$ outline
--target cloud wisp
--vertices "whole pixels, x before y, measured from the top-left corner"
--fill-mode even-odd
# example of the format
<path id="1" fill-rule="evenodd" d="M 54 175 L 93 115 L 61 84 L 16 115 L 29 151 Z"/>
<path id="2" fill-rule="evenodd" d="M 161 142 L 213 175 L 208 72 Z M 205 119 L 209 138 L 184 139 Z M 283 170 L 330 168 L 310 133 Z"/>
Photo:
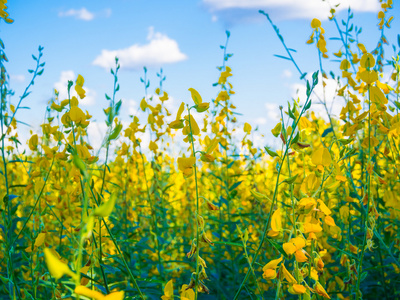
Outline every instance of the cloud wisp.
<path id="1" fill-rule="evenodd" d="M 84 7 L 80 9 L 70 9 L 66 11 L 59 12 L 58 16 L 61 17 L 73 17 L 80 20 L 89 21 L 93 20 L 95 18 L 95 14 L 89 11 L 85 8 Z"/>
<path id="2" fill-rule="evenodd" d="M 107 8 L 100 12 L 95 13 L 90 11 L 84 7 L 80 8 L 82 9 L 71 9 L 64 11 L 60 11 L 58 14 L 59 17 L 72 17 L 79 20 L 87 21 L 91 21 L 98 17 L 103 17 L 108 18 L 110 17 L 112 13 L 111 9 Z"/>
<path id="3" fill-rule="evenodd" d="M 148 43 L 143 45 L 138 44 L 134 44 L 131 46 L 123 49 L 111 50 L 103 49 L 100 55 L 95 58 L 93 65 L 99 66 L 108 70 L 115 66 L 115 57 L 118 57 L 121 68 L 131 70 L 136 70 L 140 69 L 144 66 L 149 67 L 160 67 L 166 64 L 179 62 L 187 59 L 187 54 L 182 53 L 177 42 L 166 35 L 154 31 L 153 27 L 150 27 L 148 36 L 147 37 Z"/>
<path id="4" fill-rule="evenodd" d="M 263 20 L 262 16 L 258 14 L 258 10 L 263 10 L 273 16 L 275 20 L 307 19 L 318 18 L 325 21 L 328 17 L 330 8 L 328 3 L 317 0 L 300 1 L 296 0 L 211 0 L 203 0 L 203 4 L 210 13 L 229 24 L 256 22 Z M 350 6 L 353 11 L 364 12 L 377 12 L 380 7 L 379 0 L 342 0 L 339 7 L 335 8 L 337 12 L 348 9 Z M 338 1 L 331 1 L 332 8 L 336 5 Z"/>

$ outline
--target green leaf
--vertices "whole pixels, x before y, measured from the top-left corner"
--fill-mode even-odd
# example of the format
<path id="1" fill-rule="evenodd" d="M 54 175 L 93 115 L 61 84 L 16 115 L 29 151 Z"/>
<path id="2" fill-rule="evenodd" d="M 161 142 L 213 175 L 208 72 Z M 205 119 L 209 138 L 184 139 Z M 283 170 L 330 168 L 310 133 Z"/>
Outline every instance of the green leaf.
<path id="1" fill-rule="evenodd" d="M 232 246 L 241 247 L 243 248 L 243 245 L 238 243 L 229 242 L 213 241 L 214 244 L 219 244 Z"/>
<path id="2" fill-rule="evenodd" d="M 296 175 L 288 178 L 282 181 L 280 184 L 285 183 L 291 184 L 294 183 L 295 180 L 297 179 L 298 175 L 297 173 Z"/>
<path id="3" fill-rule="evenodd" d="M 267 200 L 271 202 L 272 202 L 271 199 L 270 199 L 265 195 L 261 193 L 257 192 L 253 190 L 250 190 L 251 194 L 258 200 L 260 201 L 263 200 Z"/>
<path id="4" fill-rule="evenodd" d="M 286 258 L 288 258 L 288 256 L 285 251 L 284 251 L 282 246 L 274 241 L 268 238 L 265 239 L 279 252 Z"/>
<path id="5" fill-rule="evenodd" d="M 329 133 L 333 132 L 333 130 L 330 126 L 330 128 L 325 129 L 321 136 L 324 137 L 328 135 Z"/>
<path id="6" fill-rule="evenodd" d="M 108 141 L 110 141 L 117 138 L 123 127 L 121 124 L 118 124 L 114 129 L 110 135 L 108 139 Z"/>
<path id="7" fill-rule="evenodd" d="M 346 145 L 350 143 L 355 139 L 353 138 L 349 138 L 351 139 L 339 139 L 339 141 L 342 145 Z"/>
<path id="8" fill-rule="evenodd" d="M 309 108 L 310 108 L 312 103 L 311 100 L 309 100 L 306 105 L 304 109 L 305 109 L 306 112 Z"/>
<path id="9" fill-rule="evenodd" d="M 264 147 L 266 151 L 271 157 L 275 157 L 279 156 L 277 153 L 271 150 L 267 147 Z"/>
<path id="10" fill-rule="evenodd" d="M 244 243 L 246 244 L 248 240 L 248 232 L 247 227 L 245 230 L 243 240 L 244 238 Z"/>
<path id="11" fill-rule="evenodd" d="M 229 191 L 231 191 L 238 187 L 243 181 L 241 181 L 234 183 L 229 189 Z"/>
<path id="12" fill-rule="evenodd" d="M 289 58 L 284 56 L 274 54 L 274 56 L 279 57 L 277 58 L 285 59 L 290 61 L 293 60 Z"/>
<path id="13" fill-rule="evenodd" d="M 299 139 L 299 132 L 297 132 L 296 136 L 293 138 L 291 144 L 297 143 Z"/>
<path id="14" fill-rule="evenodd" d="M 294 120 L 296 119 L 296 118 L 291 110 L 289 108 L 288 113 L 290 118 Z"/>

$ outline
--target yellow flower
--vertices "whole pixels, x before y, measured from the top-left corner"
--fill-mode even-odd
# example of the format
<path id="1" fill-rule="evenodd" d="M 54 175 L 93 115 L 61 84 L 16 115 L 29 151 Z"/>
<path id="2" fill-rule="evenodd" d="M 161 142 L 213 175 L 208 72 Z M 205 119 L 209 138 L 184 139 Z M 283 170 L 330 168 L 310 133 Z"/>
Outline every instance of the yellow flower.
<path id="1" fill-rule="evenodd" d="M 173 280 L 171 279 L 172 280 L 168 281 L 164 288 L 164 295 L 162 296 L 161 297 L 162 300 L 173 300 L 174 297 L 173 292 Z"/>
<path id="2" fill-rule="evenodd" d="M 56 279 L 60 279 L 63 275 L 68 275 L 74 278 L 76 277 L 76 274 L 70 270 L 68 266 L 57 258 L 53 251 L 56 253 L 54 250 L 50 250 L 49 248 L 45 248 L 44 251 L 45 261 L 49 270 L 50 274 Z"/>
<path id="3" fill-rule="evenodd" d="M 215 157 L 209 154 L 203 153 L 200 158 L 203 162 L 207 162 L 209 163 L 214 161 L 215 159 Z"/>
<path id="4" fill-rule="evenodd" d="M 194 300 L 195 298 L 195 293 L 193 289 L 188 289 L 187 287 L 189 286 L 186 284 L 185 283 L 182 287 L 180 292 L 181 300 Z"/>
<path id="5" fill-rule="evenodd" d="M 278 232 L 282 229 L 282 221 L 280 208 L 278 208 L 274 213 L 272 216 L 271 221 L 271 227 L 273 231 Z"/>
<path id="6" fill-rule="evenodd" d="M 288 291 L 290 292 L 288 293 L 294 294 L 298 294 L 296 295 L 303 294 L 306 292 L 306 288 L 302 285 L 297 284 L 293 284 L 293 285 L 289 287 Z"/>
<path id="7" fill-rule="evenodd" d="M 297 236 L 299 237 L 293 238 L 287 243 L 284 243 L 282 247 L 283 247 L 284 251 L 289 255 L 295 254 L 295 257 L 298 262 L 304 262 L 308 260 L 308 259 L 305 254 L 307 253 L 301 248 L 304 248 L 306 244 L 305 240 L 303 237 Z"/>
<path id="8" fill-rule="evenodd" d="M 79 74 L 76 81 L 75 90 L 81 99 L 84 99 L 85 97 L 85 93 L 86 93 L 84 89 L 83 90 L 84 78 Z"/>
<path id="9" fill-rule="evenodd" d="M 170 128 L 175 129 L 182 129 L 184 126 L 184 122 L 181 120 L 174 120 L 176 121 L 172 121 L 169 125 Z"/>
<path id="10" fill-rule="evenodd" d="M 312 163 L 317 166 L 320 165 L 327 167 L 331 164 L 331 155 L 328 149 L 324 147 L 323 147 L 314 151 L 312 155 Z"/>
<path id="11" fill-rule="evenodd" d="M 208 109 L 210 105 L 208 102 L 203 102 L 205 103 L 201 103 L 195 106 L 196 111 L 199 113 L 203 112 L 207 110 L 208 110 Z"/>
<path id="12" fill-rule="evenodd" d="M 191 96 L 196 105 L 198 105 L 202 103 L 202 99 L 199 93 L 194 89 L 192 88 L 187 89 L 191 92 Z"/>
<path id="13" fill-rule="evenodd" d="M 246 134 L 250 134 L 252 128 L 250 124 L 246 122 L 244 125 L 244 128 L 243 129 Z"/>
<path id="14" fill-rule="evenodd" d="M 290 283 L 297 283 L 296 279 L 295 279 L 289 271 L 285 268 L 284 264 L 282 264 L 281 267 L 282 272 L 286 280 Z"/>
<path id="15" fill-rule="evenodd" d="M 269 280 L 275 279 L 277 277 L 277 273 L 275 269 L 268 269 L 264 270 L 264 271 L 262 275 L 264 279 Z"/>
<path id="16" fill-rule="evenodd" d="M 154 152 L 158 149 L 158 145 L 153 141 L 150 141 L 149 147 L 149 151 L 150 150 Z"/>
<path id="17" fill-rule="evenodd" d="M 314 288 L 318 295 L 322 296 L 326 298 L 331 299 L 330 297 L 322 286 L 318 281 L 314 286 Z"/>
<path id="18" fill-rule="evenodd" d="M 104 295 L 101 293 L 90 289 L 84 286 L 80 285 L 75 288 L 74 292 L 79 295 L 85 296 L 89 298 L 92 298 L 96 300 L 123 300 L 124 298 L 124 292 L 122 291 L 110 293 L 109 295 Z"/>
<path id="19" fill-rule="evenodd" d="M 283 259 L 282 255 L 279 259 L 272 260 L 263 267 L 263 271 L 266 271 L 268 269 L 276 269 L 281 261 L 283 260 Z"/>
<path id="20" fill-rule="evenodd" d="M 29 146 L 30 150 L 34 151 L 37 150 L 38 142 L 38 136 L 39 135 L 35 134 L 34 135 L 33 134 L 29 140 Z"/>
<path id="21" fill-rule="evenodd" d="M 194 157 L 187 157 L 189 158 L 184 157 L 180 157 L 177 161 L 178 165 L 178 169 L 183 172 L 184 176 L 187 177 L 191 176 L 193 173 L 193 168 L 196 161 L 196 158 Z"/>
<path id="22" fill-rule="evenodd" d="M 314 18 L 311 22 L 311 26 L 314 30 L 315 29 L 321 26 L 321 21 L 318 19 Z"/>

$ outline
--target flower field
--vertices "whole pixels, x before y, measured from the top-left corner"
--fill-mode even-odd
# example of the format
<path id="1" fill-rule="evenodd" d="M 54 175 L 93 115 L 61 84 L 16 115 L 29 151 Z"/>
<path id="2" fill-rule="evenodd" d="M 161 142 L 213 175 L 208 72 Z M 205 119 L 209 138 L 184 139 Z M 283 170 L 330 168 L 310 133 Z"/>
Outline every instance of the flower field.
<path id="1" fill-rule="evenodd" d="M 219 77 L 214 79 L 215 99 L 206 99 L 194 88 L 188 87 L 187 97 L 177 111 L 169 111 L 165 104 L 169 99 L 168 84 L 162 74 L 152 97 L 143 97 L 140 103 L 140 113 L 125 121 L 120 118 L 121 101 L 118 96 L 120 67 L 118 57 L 111 72 L 114 88 L 106 97 L 104 116 L 107 129 L 99 154 L 91 145 L 88 129 L 92 116 L 80 106 L 86 96 L 84 73 L 68 83 L 68 98 L 62 99 L 58 90 L 46 108 L 46 119 L 41 125 L 41 132 L 23 140 L 18 137 L 19 114 L 34 83 L 45 70 L 43 47 L 33 58 L 37 67 L 30 71 L 31 80 L 21 98 L 13 97 L 7 71 L 7 53 L 1 40 L 1 65 L 0 260 L 0 299 L 161 299 L 165 300 L 228 299 L 400 299 L 400 183 L 400 37 L 393 45 L 394 55 L 384 50 L 386 29 L 390 31 L 392 0 L 381 2 L 377 28 L 381 35 L 375 49 L 367 49 L 358 37 L 362 30 L 352 23 L 353 13 L 349 9 L 347 21 L 338 20 L 332 7 L 330 21 L 337 25 L 338 32 L 326 32 L 318 19 L 311 20 L 309 46 L 315 51 L 320 67 L 312 76 L 301 72 L 278 29 L 265 11 L 259 12 L 274 29 L 285 50 L 284 58 L 292 62 L 306 86 L 305 102 L 294 98 L 278 111 L 281 117 L 270 135 L 277 147 L 255 147 L 252 125 L 240 121 L 235 104 L 235 90 L 230 81 L 235 72 L 230 67 L 231 55 L 227 48 L 230 32 L 222 49 Z M 326 97 L 315 92 L 317 85 L 325 88 L 328 78 L 336 80 L 336 96 L 345 102 L 338 117 L 331 115 Z M 326 49 L 326 39 L 336 35 L 342 44 L 340 49 Z M 6 1 L 1 0 L 1 21 L 13 26 L 7 11 Z M 329 58 L 337 61 L 339 72 L 325 70 L 325 63 Z M 327 118 L 322 118 L 313 111 L 316 103 L 325 110 Z M 145 89 L 152 89 L 144 76 L 142 83 Z M 142 142 L 144 133 L 150 136 L 150 143 Z"/>

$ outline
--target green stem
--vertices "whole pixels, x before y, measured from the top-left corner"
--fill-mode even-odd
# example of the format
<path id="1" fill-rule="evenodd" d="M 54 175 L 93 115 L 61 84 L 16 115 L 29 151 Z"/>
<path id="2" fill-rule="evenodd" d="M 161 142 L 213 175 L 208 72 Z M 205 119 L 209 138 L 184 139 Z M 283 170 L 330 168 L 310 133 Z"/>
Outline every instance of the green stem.
<path id="1" fill-rule="evenodd" d="M 371 107 L 370 90 L 368 86 L 369 101 L 368 102 L 368 161 L 366 169 L 367 181 L 367 208 L 365 214 L 364 226 L 365 230 L 364 232 L 363 243 L 360 256 L 358 268 L 357 273 L 358 273 L 356 287 L 356 299 L 362 299 L 360 288 L 362 267 L 365 251 L 366 250 L 367 236 L 369 221 L 369 212 L 371 192 L 370 188 L 371 186 L 371 176 L 368 170 L 370 166 L 371 162 Z M 360 205 L 363 205 L 362 201 Z"/>
<path id="2" fill-rule="evenodd" d="M 196 269 L 195 290 L 195 300 L 197 300 L 198 296 L 198 292 L 199 272 L 199 263 L 200 241 L 200 237 L 198 220 L 199 212 L 199 203 L 198 186 L 197 169 L 197 165 L 195 161 L 194 168 L 195 183 L 196 199 L 196 215 L 195 213 L 196 218 L 195 223 L 196 221 L 196 241 L 197 245 L 196 252 Z M 192 149 L 192 153 L 193 157 L 197 157 L 195 155 L 196 153 L 194 145 L 193 135 L 191 123 L 190 118 L 191 117 L 190 113 L 190 109 L 188 107 L 189 121 L 189 125 L 190 131 L 189 138 L 191 143 Z"/>

